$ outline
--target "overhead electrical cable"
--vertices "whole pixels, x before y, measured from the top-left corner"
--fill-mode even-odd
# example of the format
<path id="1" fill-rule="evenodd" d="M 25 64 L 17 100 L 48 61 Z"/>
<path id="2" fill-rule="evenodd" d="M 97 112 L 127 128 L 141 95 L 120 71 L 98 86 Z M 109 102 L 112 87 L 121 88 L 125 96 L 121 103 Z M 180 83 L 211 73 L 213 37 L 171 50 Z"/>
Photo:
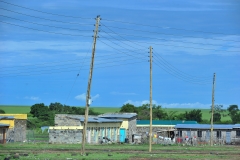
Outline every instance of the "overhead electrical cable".
<path id="1" fill-rule="evenodd" d="M 1 23 L 3 23 L 11 25 L 20 27 L 28 29 L 33 30 L 44 32 L 54 34 L 60 35 L 64 35 L 78 37 L 80 36 L 85 37 L 90 37 L 92 36 L 81 35 L 77 34 L 79 35 L 71 34 L 69 34 L 56 32 L 52 32 L 44 30 L 38 29 L 33 28 L 19 25 L 7 22 L 2 21 L 0 20 Z"/>
<path id="2" fill-rule="evenodd" d="M 143 57 L 139 58 L 141 57 L 137 57 L 133 55 L 129 54 L 127 54 L 123 52 L 118 49 L 117 49 L 114 47 L 113 47 L 110 45 L 106 43 L 99 39 L 99 41 L 108 46 L 116 50 L 121 53 L 125 54 L 138 59 L 145 59 Z"/>
<path id="3" fill-rule="evenodd" d="M 11 17 L 2 15 L 0 15 L 0 16 L 9 18 L 24 22 L 30 23 L 38 25 L 50 27 L 64 29 L 68 30 L 81 31 L 91 31 L 89 30 L 85 30 L 75 29 L 62 27 L 54 26 L 50 25 L 42 24 L 37 23 L 24 20 L 23 20 L 16 18 Z"/>
<path id="4" fill-rule="evenodd" d="M 131 24 L 139 26 L 143 26 L 152 27 L 165 29 L 180 30 L 192 32 L 196 32 L 210 34 L 226 35 L 239 35 L 237 34 L 229 34 L 225 33 L 213 32 L 202 31 L 198 30 L 194 30 L 179 28 L 164 26 L 149 25 L 136 23 L 123 21 L 111 20 L 103 18 L 102 21 L 107 21 L 116 22 L 120 23 Z"/>
<path id="5" fill-rule="evenodd" d="M 0 6 L 0 9 L 15 13 L 31 17 L 39 19 L 48 20 L 49 21 L 61 23 L 68 24 L 82 25 L 93 26 L 93 24 L 82 23 L 72 22 L 68 22 L 57 20 L 50 19 L 36 16 L 31 15 L 19 12 L 13 11 L 8 9 L 2 8 Z"/>
<path id="6" fill-rule="evenodd" d="M 25 67 L 32 67 L 28 69 L 33 69 L 34 67 L 38 67 L 38 69 L 40 65 L 42 69 L 43 68 L 46 68 L 59 66 L 74 65 L 78 65 L 80 59 L 75 59 L 73 60 L 62 61 L 56 62 L 58 61 L 48 62 L 38 63 L 36 64 L 22 65 L 7 67 L 0 67 L 2 68 L 2 72 L 16 70 L 15 68 L 17 68 L 17 70 L 18 70 Z M 99 59 L 96 59 L 96 62 L 100 60 L 100 61 L 105 60 L 118 59 L 122 58 L 126 58 L 126 55 L 120 55 L 115 53 L 113 53 L 112 54 L 100 55 L 96 55 L 95 57 Z M 112 57 L 113 55 L 114 54 L 116 54 L 116 56 Z M 130 52 L 126 52 L 124 53 L 128 53 Z"/>
<path id="7" fill-rule="evenodd" d="M 157 65 L 157 66 L 161 68 L 166 72 L 171 75 L 177 78 L 186 82 L 193 83 L 194 84 L 203 85 L 210 84 L 210 81 L 209 83 L 205 82 L 197 82 L 186 79 L 178 76 L 170 72 L 165 68 L 157 63 L 156 64 L 153 60 L 153 63 Z"/>
<path id="8" fill-rule="evenodd" d="M 190 77 L 186 75 L 181 73 L 181 72 L 174 70 L 174 68 L 172 68 L 162 61 L 160 61 L 155 58 L 154 61 L 155 59 L 155 64 L 160 64 L 160 66 L 170 73 L 174 74 L 175 76 L 180 78 L 183 79 L 194 82 L 200 82 L 198 83 L 207 82 L 211 83 L 211 78 L 207 79 L 201 79 L 193 77 Z"/>
<path id="9" fill-rule="evenodd" d="M 219 39 L 213 38 L 199 37 L 189 36 L 181 35 L 171 34 L 160 32 L 155 32 L 147 31 L 132 29 L 128 29 L 126 30 L 139 31 L 149 33 L 157 34 L 166 35 L 174 36 L 183 37 L 198 39 L 214 40 L 217 40 L 231 42 L 229 41 L 234 42 L 240 42 L 240 41 L 233 40 Z M 197 44 L 204 45 L 219 46 L 221 47 L 222 45 L 215 44 L 205 43 L 199 43 L 193 42 L 181 41 L 171 40 L 163 38 L 159 38 L 157 39 L 164 40 L 173 41 L 187 43 Z M 103 24 L 101 25 L 104 27 L 105 27 L 113 32 L 109 27 L 110 26 L 107 26 Z M 122 35 L 132 36 L 134 37 L 135 35 L 124 34 Z M 226 45 L 226 46 L 231 47 L 236 47 L 231 45 Z M 121 35 L 121 33 L 118 33 L 118 35 Z M 150 37 L 145 37 L 148 38 Z M 122 29 L 121 27 L 120 29 Z M 116 33 L 115 31 L 114 33 Z"/>
<path id="10" fill-rule="evenodd" d="M 195 47 L 190 47 L 179 45 L 174 45 L 170 44 L 172 45 L 164 44 L 159 44 L 157 45 L 172 46 L 176 47 L 191 48 L 196 49 L 209 50 L 218 51 L 233 52 L 240 52 L 240 51 L 232 51 L 226 50 L 212 49 L 207 48 Z M 152 39 L 162 40 L 171 41 L 171 40 L 164 39 L 151 37 L 139 36 L 126 34 L 122 34 L 120 35 L 125 35 L 133 37 L 147 38 Z M 150 45 L 150 43 L 146 41 L 142 42 L 137 41 L 139 42 L 137 43 L 149 43 Z M 151 44 L 156 44 L 157 43 L 152 43 L 151 41 Z M 181 41 L 180 43 L 182 43 Z"/>
<path id="11" fill-rule="evenodd" d="M 36 73 L 36 72 L 29 74 L 25 73 L 27 74 L 17 74 L 11 75 L 13 74 L 5 75 L 1 75 L 0 73 L 0 78 L 6 77 L 10 77 L 25 76 L 32 76 L 51 74 L 59 73 L 68 72 L 68 73 L 72 71 L 78 71 L 78 69 L 72 69 L 74 70 L 70 70 L 58 71 L 53 72 L 51 71 L 53 70 L 48 70 L 52 72 L 49 72 L 42 73 L 40 72 Z M 112 65 L 110 65 L 96 66 L 93 68 L 98 69 L 104 68 L 109 67 L 107 68 L 112 67 L 124 65 L 127 65 L 132 64 L 141 63 L 145 61 L 146 62 L 145 60 L 141 60 L 139 61 L 138 59 L 138 62 L 124 63 Z M 84 68 L 86 69 L 81 69 L 83 70 L 87 70 L 90 68 Z M 105 62 L 104 64 L 106 64 Z"/>
<path id="12" fill-rule="evenodd" d="M 199 77 L 191 75 L 188 74 L 180 70 L 172 65 L 161 56 L 161 55 L 153 53 L 154 55 L 154 59 L 158 61 L 162 64 L 166 66 L 168 68 L 169 68 L 176 73 L 178 73 L 178 74 L 188 78 L 188 79 L 192 79 L 202 81 L 207 81 L 205 80 L 210 81 L 212 80 L 208 77 Z"/>
<path id="13" fill-rule="evenodd" d="M 73 18 L 88 19 L 95 19 L 93 18 L 89 18 L 76 16 L 72 16 L 59 14 L 46 12 L 34 9 L 33 9 L 26 7 L 11 3 L 1 0 L 0 1 L 0 2 L 14 6 L 22 8 L 29 10 L 31 10 L 37 12 L 51 15 L 63 17 Z"/>

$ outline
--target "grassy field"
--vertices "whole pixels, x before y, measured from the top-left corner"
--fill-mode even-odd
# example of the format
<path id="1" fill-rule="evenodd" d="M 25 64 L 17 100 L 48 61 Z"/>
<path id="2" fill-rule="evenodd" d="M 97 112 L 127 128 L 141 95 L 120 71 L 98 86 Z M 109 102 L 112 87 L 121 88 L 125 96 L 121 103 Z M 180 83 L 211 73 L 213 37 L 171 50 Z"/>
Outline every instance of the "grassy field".
<path id="1" fill-rule="evenodd" d="M 11 114 L 25 114 L 30 112 L 30 106 L 21 106 L 7 105 L 0 105 L 0 109 L 4 110 L 6 113 Z"/>
<path id="2" fill-rule="evenodd" d="M 228 159 L 231 157 L 232 160 L 239 159 L 240 153 L 240 146 L 233 146 L 229 145 L 219 146 L 182 146 L 174 145 L 170 146 L 156 145 L 157 144 L 152 145 L 152 150 L 151 154 L 148 150 L 149 146 L 146 144 L 137 145 L 127 144 L 119 144 L 97 145 L 86 145 L 85 147 L 87 155 L 83 156 L 81 154 L 81 144 L 59 144 L 37 143 L 9 143 L 5 145 L 0 145 L 0 158 L 3 159 L 6 157 L 14 157 L 14 155 L 20 155 L 18 159 L 41 159 L 39 160 L 48 159 L 54 160 L 57 159 L 86 159 L 84 160 L 91 159 L 130 159 L 128 160 L 141 159 L 147 160 L 154 159 Z"/>
<path id="3" fill-rule="evenodd" d="M 30 111 L 30 106 L 22 106 L 4 105 L 0 105 L 0 109 L 2 109 L 7 113 L 15 114 L 20 113 L 18 114 L 25 113 L 29 113 Z M 101 113 L 105 113 L 109 112 L 112 113 L 119 112 L 120 110 L 120 108 L 116 107 L 90 107 L 95 111 Z M 194 109 L 178 108 L 163 108 L 164 110 L 168 112 L 172 111 L 176 111 L 177 113 L 175 114 L 184 113 L 186 111 L 190 111 Z M 211 116 L 209 112 L 211 110 L 207 109 L 201 109 L 202 113 L 202 119 L 210 120 L 210 116 Z M 222 117 L 221 121 L 231 120 L 230 116 L 225 116 L 227 117 Z"/>

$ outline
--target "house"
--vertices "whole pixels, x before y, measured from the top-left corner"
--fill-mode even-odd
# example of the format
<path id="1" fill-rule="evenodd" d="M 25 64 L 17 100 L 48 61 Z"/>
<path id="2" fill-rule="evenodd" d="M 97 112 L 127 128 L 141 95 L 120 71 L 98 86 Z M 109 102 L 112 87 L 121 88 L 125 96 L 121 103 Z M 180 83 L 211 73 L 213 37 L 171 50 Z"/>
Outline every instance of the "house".
<path id="1" fill-rule="evenodd" d="M 197 121 L 192 121 L 168 120 L 152 120 L 152 133 L 153 135 L 157 135 L 157 137 L 162 136 L 162 137 L 166 137 L 170 138 L 170 137 L 174 138 L 176 134 L 175 133 L 175 129 L 174 127 L 178 124 L 197 124 Z M 148 136 L 150 128 L 150 120 L 137 120 L 137 133 L 143 136 Z"/>
<path id="2" fill-rule="evenodd" d="M 27 121 L 27 114 L 0 114 L 0 123 L 9 125 L 9 129 L 7 130 L 6 137 L 7 142 L 22 142 L 26 140 Z"/>
<path id="3" fill-rule="evenodd" d="M 195 125 L 189 124 L 177 124 L 175 127 L 176 130 L 177 128 L 178 137 L 182 138 L 187 137 L 189 138 L 196 137 L 199 142 L 204 142 L 209 143 L 210 139 L 211 131 L 211 125 L 209 124 L 193 124 Z M 229 144 L 235 142 L 233 143 L 238 143 L 240 140 L 240 124 L 234 124 L 236 125 L 228 124 L 214 124 L 213 127 L 213 139 L 214 143 L 218 143 L 220 142 Z"/>
<path id="4" fill-rule="evenodd" d="M 125 142 L 127 138 L 131 139 L 131 136 L 136 133 L 136 113 L 111 113 L 107 114 L 96 116 L 89 115 L 87 129 L 86 138 L 86 142 L 93 144 L 105 142 L 109 141 L 114 142 Z M 49 143 L 82 143 L 82 134 L 84 119 L 84 115 L 77 115 L 59 114 L 55 114 L 55 126 L 49 127 Z"/>

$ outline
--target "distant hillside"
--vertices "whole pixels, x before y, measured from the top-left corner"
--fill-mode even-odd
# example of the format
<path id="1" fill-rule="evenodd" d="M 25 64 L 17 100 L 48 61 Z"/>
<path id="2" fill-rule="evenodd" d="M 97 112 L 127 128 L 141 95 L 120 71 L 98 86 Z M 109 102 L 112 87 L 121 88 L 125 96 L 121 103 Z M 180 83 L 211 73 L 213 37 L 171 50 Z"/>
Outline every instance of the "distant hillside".
<path id="1" fill-rule="evenodd" d="M 30 107 L 32 106 L 26 106 L 8 105 L 0 105 L 0 109 L 4 110 L 7 113 L 12 114 L 16 114 L 29 113 L 30 111 Z M 109 112 L 113 113 L 121 111 L 120 110 L 120 108 L 116 107 L 89 107 L 94 111 L 103 114 L 103 113 L 107 113 Z M 177 114 L 182 113 L 186 112 L 184 111 L 190 111 L 194 109 L 190 108 L 192 109 L 180 108 L 164 108 L 162 109 L 168 112 L 175 112 L 175 110 Z M 209 113 L 210 109 L 201 109 L 202 115 L 202 119 L 210 120 L 210 118 L 211 114 Z M 230 116 L 225 116 L 227 117 L 222 117 L 221 121 L 231 120 Z"/>

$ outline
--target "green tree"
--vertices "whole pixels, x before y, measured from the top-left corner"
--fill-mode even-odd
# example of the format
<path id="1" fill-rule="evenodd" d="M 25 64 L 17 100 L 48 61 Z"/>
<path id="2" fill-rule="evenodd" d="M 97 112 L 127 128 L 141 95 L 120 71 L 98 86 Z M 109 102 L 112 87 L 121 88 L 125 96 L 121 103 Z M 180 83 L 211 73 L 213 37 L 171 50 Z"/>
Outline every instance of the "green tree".
<path id="1" fill-rule="evenodd" d="M 195 110 L 192 110 L 188 112 L 186 110 L 185 115 L 186 120 L 194 120 L 198 122 L 202 122 L 202 115 L 201 110 L 197 109 L 198 110 L 193 109 Z"/>
<path id="2" fill-rule="evenodd" d="M 0 114 L 5 114 L 5 111 L 1 109 L 0 110 Z"/>
<path id="3" fill-rule="evenodd" d="M 227 109 L 232 120 L 232 123 L 239 123 L 240 121 L 240 112 L 238 108 L 238 105 L 230 105 Z"/>
<path id="4" fill-rule="evenodd" d="M 224 115 L 225 110 L 223 109 L 223 105 L 214 105 L 214 111 L 213 118 L 213 122 L 221 122 L 221 118 L 223 114 Z M 212 106 L 210 106 L 210 110 L 209 113 L 212 113 Z M 211 122 L 211 117 L 210 120 Z"/>
<path id="5" fill-rule="evenodd" d="M 134 113 L 137 113 L 137 110 L 135 106 L 131 104 L 127 103 L 128 104 L 125 104 L 121 107 L 120 112 Z"/>
<path id="6" fill-rule="evenodd" d="M 48 106 L 45 106 L 44 103 L 38 103 L 40 104 L 35 104 L 31 106 L 31 108 L 30 113 L 35 117 L 39 118 L 40 116 L 49 112 L 49 110 Z"/>

